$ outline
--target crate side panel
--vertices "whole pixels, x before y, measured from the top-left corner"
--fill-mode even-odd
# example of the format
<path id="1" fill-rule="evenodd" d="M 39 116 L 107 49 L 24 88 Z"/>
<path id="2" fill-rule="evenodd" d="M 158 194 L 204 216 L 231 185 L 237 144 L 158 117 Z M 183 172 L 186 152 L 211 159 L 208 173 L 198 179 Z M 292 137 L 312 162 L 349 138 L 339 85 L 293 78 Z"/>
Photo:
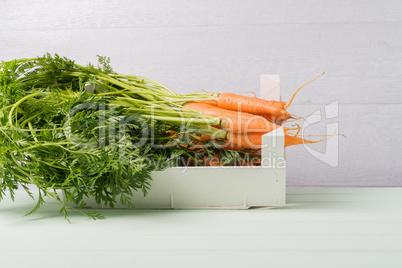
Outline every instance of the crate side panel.
<path id="1" fill-rule="evenodd" d="M 133 198 L 137 208 L 167 208 L 171 206 L 172 208 L 211 207 L 229 207 L 270 206 L 284 206 L 286 181 L 284 169 L 252 168 L 189 168 L 185 169 L 175 168 L 169 169 L 162 172 L 157 172 L 153 175 L 152 190 L 145 198 L 140 194 Z"/>

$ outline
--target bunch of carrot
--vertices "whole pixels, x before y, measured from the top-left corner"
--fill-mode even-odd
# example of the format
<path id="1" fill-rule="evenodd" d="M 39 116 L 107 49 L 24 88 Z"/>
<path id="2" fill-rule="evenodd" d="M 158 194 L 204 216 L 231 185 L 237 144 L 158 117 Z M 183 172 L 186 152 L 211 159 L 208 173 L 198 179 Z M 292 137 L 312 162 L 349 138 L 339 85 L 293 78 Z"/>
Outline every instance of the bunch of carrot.
<path id="1" fill-rule="evenodd" d="M 184 104 L 184 107 L 199 111 L 204 115 L 220 118 L 220 123 L 219 128 L 226 131 L 225 143 L 222 147 L 230 150 L 237 149 L 261 149 L 261 139 L 263 135 L 278 128 L 289 119 L 294 117 L 286 110 L 291 104 L 297 92 L 307 84 L 319 77 L 319 76 L 305 84 L 296 91 L 288 103 L 280 101 L 268 100 L 229 93 L 222 93 L 217 96 L 215 100 L 208 101 L 188 102 Z M 306 143 L 316 143 L 323 140 L 313 141 L 304 139 L 298 136 L 299 131 L 299 127 L 293 128 L 284 127 L 285 135 L 285 146 L 296 145 Z M 209 139 L 214 137 L 202 135 L 201 139 Z M 289 130 L 297 130 L 297 134 L 291 134 Z"/>
<path id="2" fill-rule="evenodd" d="M 198 137 L 192 141 L 191 149 L 195 149 L 202 153 L 204 152 L 203 145 L 203 141 L 216 141 L 213 146 L 220 149 L 240 151 L 246 149 L 249 155 L 259 155 L 261 147 L 262 136 L 278 128 L 289 119 L 296 117 L 286 110 L 291 104 L 295 96 L 300 89 L 323 74 L 321 74 L 296 90 L 290 100 L 286 103 L 281 101 L 267 100 L 230 93 L 213 94 L 211 100 L 190 101 L 183 104 L 185 108 L 197 111 L 203 115 L 220 119 L 219 124 L 210 126 L 209 135 L 204 132 L 200 132 Z M 316 143 L 328 139 L 324 139 L 315 141 L 307 140 L 299 136 L 300 128 L 297 124 L 296 127 L 290 128 L 284 126 L 285 136 L 285 147 L 295 145 L 307 143 Z M 219 165 L 218 156 L 216 152 L 212 158 L 208 158 L 207 165 Z M 253 165 L 258 165 L 259 161 L 254 161 Z M 244 166 L 251 163 L 243 161 Z M 297 133 L 290 133 L 293 129 Z"/>

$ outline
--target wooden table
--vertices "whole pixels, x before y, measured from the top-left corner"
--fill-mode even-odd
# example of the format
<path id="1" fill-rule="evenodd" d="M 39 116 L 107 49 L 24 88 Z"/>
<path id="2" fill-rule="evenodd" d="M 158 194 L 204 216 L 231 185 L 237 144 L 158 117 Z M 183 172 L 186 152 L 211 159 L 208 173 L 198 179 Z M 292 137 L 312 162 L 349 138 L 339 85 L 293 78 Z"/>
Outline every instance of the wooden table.
<path id="1" fill-rule="evenodd" d="M 402 188 L 312 188 L 308 189 L 288 189 L 287 206 L 279 209 L 228 210 L 102 210 L 107 219 L 99 221 L 92 221 L 75 212 L 70 212 L 71 225 L 58 213 L 59 205 L 51 200 L 38 212 L 32 216 L 23 217 L 35 204 L 24 192 L 18 191 L 14 204 L 8 197 L 0 203 L 0 259 L 1 267 L 98 267 L 243 267 L 380 267 L 402 267 Z"/>

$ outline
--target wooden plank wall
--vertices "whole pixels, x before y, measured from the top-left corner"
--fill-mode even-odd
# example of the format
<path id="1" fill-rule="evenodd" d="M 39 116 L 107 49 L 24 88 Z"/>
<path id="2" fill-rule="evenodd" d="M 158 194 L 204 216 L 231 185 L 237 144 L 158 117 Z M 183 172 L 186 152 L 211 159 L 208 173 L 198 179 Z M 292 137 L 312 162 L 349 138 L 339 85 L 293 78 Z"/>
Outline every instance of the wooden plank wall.
<path id="1" fill-rule="evenodd" d="M 24 1 L 0 0 L 0 60 L 37 56 L 47 52 L 60 54 L 75 59 L 78 63 L 96 62 L 96 54 L 109 56 L 116 71 L 147 76 L 181 93 L 203 90 L 240 93 L 250 90 L 258 92 L 260 74 L 280 73 L 283 100 L 288 100 L 294 90 L 325 70 L 326 74 L 304 89 L 297 97 L 290 111 L 296 114 L 305 115 L 319 111 L 324 114 L 326 105 L 338 101 L 338 116 L 326 119 L 305 129 L 305 134 L 326 134 L 329 123 L 348 138 L 339 137 L 330 144 L 331 150 L 325 143 L 310 147 L 324 155 L 316 157 L 303 147 L 287 149 L 288 171 L 288 185 L 293 187 L 314 186 L 402 186 L 402 166 L 399 154 L 402 129 L 400 122 L 402 110 L 402 3 L 397 0 L 350 1 L 308 0 L 303 1 L 291 0 L 280 1 L 266 0 L 193 0 L 112 1 L 102 0 L 42 0 Z"/>

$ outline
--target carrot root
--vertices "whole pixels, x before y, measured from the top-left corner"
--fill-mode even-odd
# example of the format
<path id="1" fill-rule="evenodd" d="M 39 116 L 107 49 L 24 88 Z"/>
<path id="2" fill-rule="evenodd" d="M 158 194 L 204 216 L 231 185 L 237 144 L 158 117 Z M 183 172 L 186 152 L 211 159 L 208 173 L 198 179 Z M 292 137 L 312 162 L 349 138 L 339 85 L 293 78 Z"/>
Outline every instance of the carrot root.
<path id="1" fill-rule="evenodd" d="M 291 146 L 293 145 L 306 144 L 306 143 L 310 144 L 322 142 L 328 140 L 336 135 L 336 130 L 333 134 L 326 138 L 315 141 L 308 140 L 295 136 L 285 135 L 285 147 Z"/>
<path id="2" fill-rule="evenodd" d="M 284 109 L 286 109 L 290 106 L 294 99 L 294 98 L 299 91 L 304 87 L 315 80 L 319 77 L 325 74 L 325 72 L 323 72 L 323 73 L 317 76 L 311 80 L 307 82 L 297 89 L 293 94 L 290 100 L 284 105 Z"/>

